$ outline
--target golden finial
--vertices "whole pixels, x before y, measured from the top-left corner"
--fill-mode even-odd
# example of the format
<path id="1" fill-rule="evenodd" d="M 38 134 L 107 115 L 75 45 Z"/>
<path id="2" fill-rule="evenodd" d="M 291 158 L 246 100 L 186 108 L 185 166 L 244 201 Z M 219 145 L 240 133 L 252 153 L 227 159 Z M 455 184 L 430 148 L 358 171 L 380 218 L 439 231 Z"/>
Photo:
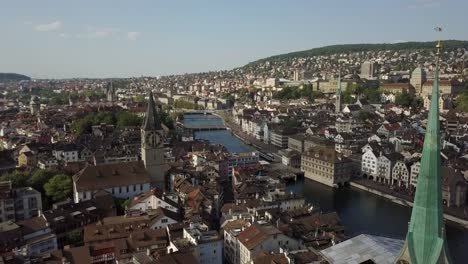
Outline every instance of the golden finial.
<path id="1" fill-rule="evenodd" d="M 442 46 L 440 38 L 439 39 L 437 45 L 436 43 L 437 55 L 440 55 L 440 52 L 442 48 Z M 442 28 L 438 26 L 433 29 L 437 32 L 442 32 Z"/>

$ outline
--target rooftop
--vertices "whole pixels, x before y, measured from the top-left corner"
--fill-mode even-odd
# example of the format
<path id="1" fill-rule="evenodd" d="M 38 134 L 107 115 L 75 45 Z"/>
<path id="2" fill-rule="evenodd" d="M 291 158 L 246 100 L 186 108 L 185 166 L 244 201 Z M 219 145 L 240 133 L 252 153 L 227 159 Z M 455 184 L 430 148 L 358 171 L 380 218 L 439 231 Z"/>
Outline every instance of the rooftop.
<path id="1" fill-rule="evenodd" d="M 389 264 L 393 263 L 403 245 L 404 241 L 402 240 L 388 238 L 364 234 L 360 235 L 321 251 L 322 254 L 331 262 L 336 264 L 361 263 L 370 260 L 374 261 L 376 263 Z"/>

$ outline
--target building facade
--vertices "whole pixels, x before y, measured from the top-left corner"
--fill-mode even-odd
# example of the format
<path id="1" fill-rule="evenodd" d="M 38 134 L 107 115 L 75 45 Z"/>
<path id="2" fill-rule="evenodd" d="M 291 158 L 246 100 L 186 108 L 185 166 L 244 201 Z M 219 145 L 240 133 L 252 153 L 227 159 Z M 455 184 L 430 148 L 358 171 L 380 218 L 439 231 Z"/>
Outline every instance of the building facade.
<path id="1" fill-rule="evenodd" d="M 333 148 L 319 147 L 320 148 L 315 148 L 303 153 L 301 161 L 301 169 L 304 173 L 305 177 L 332 187 L 341 186 L 349 182 L 352 174 L 353 168 L 351 160 L 336 152 Z"/>

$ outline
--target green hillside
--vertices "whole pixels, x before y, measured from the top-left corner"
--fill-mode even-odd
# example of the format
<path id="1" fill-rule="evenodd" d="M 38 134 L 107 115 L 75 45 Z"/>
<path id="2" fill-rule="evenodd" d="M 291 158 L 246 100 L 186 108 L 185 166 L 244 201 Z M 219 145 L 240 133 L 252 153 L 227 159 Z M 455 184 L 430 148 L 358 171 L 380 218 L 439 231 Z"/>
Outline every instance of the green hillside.
<path id="1" fill-rule="evenodd" d="M 24 80 L 31 80 L 31 78 L 27 76 L 15 73 L 0 73 L 0 81 L 9 80 L 17 80 L 15 81 Z"/>
<path id="2" fill-rule="evenodd" d="M 400 43 L 393 43 L 371 44 L 350 44 L 334 45 L 311 49 L 310 50 L 298 51 L 269 57 L 252 62 L 246 65 L 246 67 L 252 66 L 267 61 L 279 61 L 299 57 L 308 57 L 334 54 L 341 53 L 346 53 L 368 51 L 386 51 L 409 50 L 430 49 L 434 49 L 436 42 L 404 42 Z M 468 49 L 468 41 L 454 40 L 444 40 L 443 43 L 444 48 L 449 49 L 463 48 Z"/>

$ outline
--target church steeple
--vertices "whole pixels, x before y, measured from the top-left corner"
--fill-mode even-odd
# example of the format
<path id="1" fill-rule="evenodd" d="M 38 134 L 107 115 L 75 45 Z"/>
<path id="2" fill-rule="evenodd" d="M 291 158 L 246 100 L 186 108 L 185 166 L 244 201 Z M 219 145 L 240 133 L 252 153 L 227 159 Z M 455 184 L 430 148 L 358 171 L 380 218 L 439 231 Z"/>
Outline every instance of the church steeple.
<path id="1" fill-rule="evenodd" d="M 428 123 L 425 135 L 423 150 L 415 197 L 412 212 L 405 244 L 395 263 L 431 264 L 440 263 L 451 263 L 448 250 L 445 233 L 445 228 L 443 218 L 443 212 L 441 182 L 440 138 L 439 123 L 439 107 L 438 100 L 433 99 L 431 102 L 428 119 Z M 432 98 L 439 98 L 439 81 L 438 79 L 439 63 L 437 59 L 432 92 Z M 439 41 L 437 54 L 439 54 L 441 46 Z"/>
<path id="2" fill-rule="evenodd" d="M 111 80 L 107 87 L 106 91 L 107 101 L 109 102 L 113 102 L 114 100 L 114 95 L 115 91 L 113 85 L 113 81 Z"/>
<path id="3" fill-rule="evenodd" d="M 336 96 L 335 112 L 338 113 L 340 113 L 342 110 L 342 100 L 341 95 L 342 91 L 341 86 L 341 69 L 340 69 L 338 77 L 337 87 Z"/>
<path id="4" fill-rule="evenodd" d="M 146 131 L 155 130 L 161 130 L 162 128 L 157 109 L 154 100 L 152 91 L 150 91 L 149 96 L 148 106 L 147 109 L 144 122 L 142 128 L 142 129 Z"/>

